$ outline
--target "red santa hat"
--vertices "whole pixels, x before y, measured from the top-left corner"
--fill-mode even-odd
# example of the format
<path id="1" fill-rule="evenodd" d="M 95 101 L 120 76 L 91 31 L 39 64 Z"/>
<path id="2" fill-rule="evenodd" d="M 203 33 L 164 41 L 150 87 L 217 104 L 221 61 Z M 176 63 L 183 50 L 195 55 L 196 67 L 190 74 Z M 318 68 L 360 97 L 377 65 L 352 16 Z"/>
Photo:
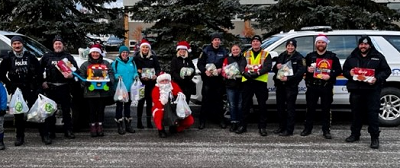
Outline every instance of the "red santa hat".
<path id="1" fill-rule="evenodd" d="M 183 49 L 188 50 L 186 51 L 191 52 L 190 46 L 188 42 L 186 41 L 181 41 L 177 43 L 177 46 L 176 50 Z"/>
<path id="2" fill-rule="evenodd" d="M 99 44 L 96 44 L 92 45 L 89 51 L 89 53 L 96 52 L 100 53 L 101 54 L 102 54 L 101 45 Z"/>
<path id="3" fill-rule="evenodd" d="M 318 40 L 319 41 L 322 41 L 328 44 L 330 42 L 327 37 L 327 36 L 323 34 L 320 34 L 316 37 L 315 42 L 316 44 Z"/>
<path id="4" fill-rule="evenodd" d="M 158 83 L 163 80 L 167 79 L 167 80 L 171 81 L 171 75 L 167 73 L 161 72 L 159 76 L 158 74 L 157 81 L 156 79 L 157 83 Z"/>
<path id="5" fill-rule="evenodd" d="M 146 39 L 142 39 L 141 41 L 140 48 L 143 46 L 148 46 L 151 50 L 151 45 L 150 44 Z"/>

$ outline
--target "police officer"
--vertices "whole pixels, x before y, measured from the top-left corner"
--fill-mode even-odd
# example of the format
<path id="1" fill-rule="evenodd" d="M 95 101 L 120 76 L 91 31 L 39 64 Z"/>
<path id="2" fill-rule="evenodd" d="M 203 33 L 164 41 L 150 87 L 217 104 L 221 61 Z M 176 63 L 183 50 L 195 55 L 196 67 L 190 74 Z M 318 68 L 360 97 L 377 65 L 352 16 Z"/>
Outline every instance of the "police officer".
<path id="1" fill-rule="evenodd" d="M 5 84 L 9 94 L 13 94 L 17 87 L 22 91 L 23 96 L 27 101 L 29 108 L 31 108 L 37 98 L 38 94 L 40 91 L 40 84 L 43 80 L 42 72 L 41 71 L 39 62 L 35 56 L 25 50 L 24 45 L 24 41 L 21 36 L 15 36 L 11 38 L 12 51 L 10 51 L 3 59 L 0 66 L 0 78 Z M 24 142 L 25 123 L 24 114 L 15 114 L 14 116 L 16 131 L 16 137 L 15 146 L 21 146 Z"/>
<path id="2" fill-rule="evenodd" d="M 74 58 L 69 54 L 64 51 L 64 43 L 62 37 L 56 36 L 53 40 L 53 46 L 54 52 L 46 53 L 40 61 L 42 70 L 44 68 L 46 73 L 46 77 L 42 85 L 42 86 L 47 96 L 61 106 L 63 121 L 64 137 L 71 139 L 76 138 L 72 131 L 72 126 L 70 110 L 71 108 L 71 99 L 70 86 L 73 82 L 77 82 L 73 78 L 72 72 L 61 72 L 56 66 L 59 61 L 63 61 L 71 63 L 75 69 L 72 70 L 78 70 L 77 64 Z M 47 136 L 49 134 L 50 138 L 54 139 L 56 136 L 55 131 L 55 127 L 56 119 L 54 115 L 47 119 L 46 124 L 47 123 L 46 127 L 42 128 L 41 133 L 43 136 Z"/>
<path id="3" fill-rule="evenodd" d="M 226 124 L 224 120 L 223 105 L 222 99 L 224 87 L 223 78 L 221 75 L 223 61 L 227 55 L 227 51 L 222 47 L 220 46 L 221 42 L 221 35 L 214 33 L 211 38 L 211 45 L 206 46 L 200 56 L 198 62 L 197 66 L 200 71 L 203 82 L 202 91 L 202 104 L 200 114 L 200 120 L 199 129 L 204 129 L 206 120 L 207 114 L 212 114 L 217 116 L 220 121 L 220 127 L 224 129 L 226 128 Z M 205 66 L 213 64 L 216 68 L 213 70 L 209 69 Z"/>
<path id="4" fill-rule="evenodd" d="M 313 126 L 313 122 L 316 110 L 317 103 L 319 98 L 321 98 L 322 122 L 322 126 L 323 136 L 327 139 L 331 139 L 332 137 L 330 132 L 331 114 L 330 108 L 333 101 L 333 86 L 336 81 L 336 77 L 341 74 L 342 70 L 339 60 L 335 53 L 331 52 L 326 49 L 329 42 L 328 38 L 324 35 L 321 34 L 316 37 L 315 43 L 316 51 L 309 53 L 306 57 L 306 61 L 307 71 L 305 80 L 307 88 L 306 94 L 307 108 L 305 126 L 304 130 L 301 132 L 301 136 L 307 136 L 311 134 Z M 319 67 L 318 63 L 321 63 L 321 69 L 323 65 L 326 71 L 317 75 L 314 72 L 316 66 Z M 325 62 L 317 62 L 317 58 L 322 60 Z"/>
<path id="5" fill-rule="evenodd" d="M 384 56 L 376 50 L 371 41 L 370 37 L 364 36 L 359 39 L 358 45 L 346 60 L 343 66 L 343 75 L 348 79 L 347 88 L 350 93 L 350 103 L 353 115 L 353 119 L 351 127 L 351 135 L 345 139 L 348 142 L 354 142 L 360 140 L 360 131 L 362 127 L 362 119 L 365 115 L 368 119 L 368 125 L 369 123 L 368 131 L 371 137 L 371 142 L 370 147 L 374 149 L 379 149 L 379 133 L 380 135 L 378 117 L 380 105 L 380 95 L 382 86 L 385 81 L 391 74 L 391 70 Z M 368 79 L 363 79 L 365 76 L 358 74 L 354 68 L 365 68 L 374 70 L 374 74 L 372 78 Z"/>
<path id="6" fill-rule="evenodd" d="M 256 95 L 257 100 L 259 107 L 259 124 L 258 122 L 259 133 L 262 137 L 267 135 L 266 127 L 267 113 L 266 101 L 268 100 L 268 90 L 267 86 L 268 76 L 268 72 L 271 71 L 272 66 L 272 62 L 270 54 L 266 51 L 262 50 L 261 45 L 262 39 L 259 35 L 255 35 L 251 41 L 252 50 L 245 52 L 244 55 L 246 59 L 247 64 L 245 69 L 242 75 L 243 89 L 243 117 L 239 127 L 236 131 L 237 135 L 243 133 L 247 131 L 247 121 L 252 103 L 253 96 Z"/>
<path id="7" fill-rule="evenodd" d="M 295 122 L 295 103 L 297 98 L 298 92 L 298 86 L 299 82 L 303 79 L 303 76 L 306 70 L 305 61 L 303 57 L 300 53 L 296 51 L 297 43 L 296 39 L 289 39 L 286 44 L 286 51 L 280 54 L 277 59 L 275 66 L 273 67 L 274 77 L 273 77 L 276 89 L 276 95 L 277 109 L 280 122 L 278 129 L 274 131 L 275 134 L 279 134 L 281 136 L 289 136 L 293 135 L 293 133 Z M 291 68 L 292 74 L 284 74 L 285 72 L 288 73 Z M 286 65 L 291 65 L 290 68 Z"/>

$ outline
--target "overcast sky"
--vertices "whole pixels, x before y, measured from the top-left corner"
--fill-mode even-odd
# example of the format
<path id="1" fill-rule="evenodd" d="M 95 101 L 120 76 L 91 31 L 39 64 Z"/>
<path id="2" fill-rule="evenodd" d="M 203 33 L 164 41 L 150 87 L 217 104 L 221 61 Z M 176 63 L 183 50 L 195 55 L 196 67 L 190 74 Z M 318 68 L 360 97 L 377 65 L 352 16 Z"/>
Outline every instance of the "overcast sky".
<path id="1" fill-rule="evenodd" d="M 105 7 L 109 8 L 118 7 L 123 7 L 123 0 L 117 0 L 116 2 L 109 4 L 105 4 Z"/>

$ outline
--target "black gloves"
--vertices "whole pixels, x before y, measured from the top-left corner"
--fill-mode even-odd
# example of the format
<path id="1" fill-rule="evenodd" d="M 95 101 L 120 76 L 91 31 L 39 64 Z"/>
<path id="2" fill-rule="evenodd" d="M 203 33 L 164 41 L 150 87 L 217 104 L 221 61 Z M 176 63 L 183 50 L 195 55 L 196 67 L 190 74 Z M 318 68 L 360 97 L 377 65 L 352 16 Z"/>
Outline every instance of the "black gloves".
<path id="1" fill-rule="evenodd" d="M 247 79 L 252 79 L 251 75 L 249 74 L 251 73 L 246 72 L 242 74 L 244 78 L 245 77 Z"/>
<path id="2" fill-rule="evenodd" d="M 0 116 L 4 116 L 6 114 L 6 110 L 0 110 Z"/>
<path id="3" fill-rule="evenodd" d="M 260 76 L 259 75 L 259 74 L 254 72 L 250 72 L 252 73 L 249 73 L 252 78 L 254 79 Z"/>
<path id="4" fill-rule="evenodd" d="M 260 76 L 258 73 L 252 72 L 247 72 L 243 73 L 243 76 L 247 79 L 254 79 Z"/>

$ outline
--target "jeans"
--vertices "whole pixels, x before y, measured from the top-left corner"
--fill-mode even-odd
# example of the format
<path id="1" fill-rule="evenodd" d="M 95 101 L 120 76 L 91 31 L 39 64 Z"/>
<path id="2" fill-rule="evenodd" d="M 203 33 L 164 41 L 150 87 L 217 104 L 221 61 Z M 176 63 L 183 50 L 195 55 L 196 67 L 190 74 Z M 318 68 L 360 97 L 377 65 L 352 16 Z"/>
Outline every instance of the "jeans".
<path id="1" fill-rule="evenodd" d="M 0 116 L 0 134 L 4 132 L 4 116 Z"/>
<path id="2" fill-rule="evenodd" d="M 229 102 L 229 106 L 231 121 L 233 123 L 237 123 L 241 120 L 242 116 L 242 91 L 239 89 L 231 89 L 227 88 L 226 90 L 228 102 Z"/>

